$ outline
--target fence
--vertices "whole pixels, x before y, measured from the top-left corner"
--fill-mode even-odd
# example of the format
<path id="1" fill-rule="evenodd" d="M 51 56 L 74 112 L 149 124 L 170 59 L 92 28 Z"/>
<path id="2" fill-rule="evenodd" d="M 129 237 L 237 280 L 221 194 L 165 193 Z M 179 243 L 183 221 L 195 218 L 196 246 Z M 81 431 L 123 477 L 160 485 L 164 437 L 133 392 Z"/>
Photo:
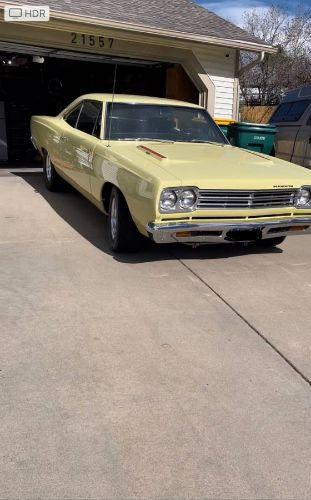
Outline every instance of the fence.
<path id="1" fill-rule="evenodd" d="M 240 120 L 245 122 L 256 123 L 268 123 L 271 116 L 276 108 L 276 106 L 241 106 L 240 111 Z"/>

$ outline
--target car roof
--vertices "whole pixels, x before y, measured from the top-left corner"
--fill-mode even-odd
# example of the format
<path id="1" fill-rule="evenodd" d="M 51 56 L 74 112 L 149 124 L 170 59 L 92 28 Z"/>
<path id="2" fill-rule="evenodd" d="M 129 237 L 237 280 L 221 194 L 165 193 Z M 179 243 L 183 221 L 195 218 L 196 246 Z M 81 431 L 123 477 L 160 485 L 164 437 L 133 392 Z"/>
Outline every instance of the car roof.
<path id="1" fill-rule="evenodd" d="M 96 93 L 91 94 L 87 94 L 82 96 L 76 101 L 87 100 L 96 100 L 104 102 L 109 102 L 113 101 L 119 103 L 129 103 L 136 104 L 134 103 L 147 104 L 164 105 L 185 106 L 189 107 L 190 106 L 196 108 L 203 109 L 201 106 L 191 103 L 183 101 L 164 98 L 159 98 L 155 97 L 136 95 L 122 94 L 118 94 Z"/>

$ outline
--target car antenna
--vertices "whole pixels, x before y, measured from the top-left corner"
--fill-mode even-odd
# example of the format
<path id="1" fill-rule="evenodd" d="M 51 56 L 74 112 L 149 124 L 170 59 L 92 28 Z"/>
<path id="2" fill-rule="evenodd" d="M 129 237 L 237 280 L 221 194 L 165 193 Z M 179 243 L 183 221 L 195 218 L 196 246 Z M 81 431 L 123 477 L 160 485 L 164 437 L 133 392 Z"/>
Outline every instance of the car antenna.
<path id="1" fill-rule="evenodd" d="M 110 142 L 112 127 L 112 117 L 114 102 L 116 87 L 117 69 L 118 66 L 116 62 L 115 67 L 114 75 L 113 88 L 112 99 L 111 104 L 109 120 L 109 124 L 108 143 L 108 147 L 110 147 Z"/>

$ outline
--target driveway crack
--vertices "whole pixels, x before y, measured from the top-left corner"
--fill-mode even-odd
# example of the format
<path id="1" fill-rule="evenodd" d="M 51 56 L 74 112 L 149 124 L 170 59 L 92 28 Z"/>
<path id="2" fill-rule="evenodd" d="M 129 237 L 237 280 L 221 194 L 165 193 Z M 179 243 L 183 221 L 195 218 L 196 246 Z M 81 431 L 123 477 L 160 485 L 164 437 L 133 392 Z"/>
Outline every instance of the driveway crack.
<path id="1" fill-rule="evenodd" d="M 248 320 L 215 289 L 203 279 L 203 278 L 181 259 L 176 256 L 177 255 L 172 254 L 175 259 L 194 276 L 218 298 L 224 304 L 237 316 L 258 336 L 271 348 L 275 351 L 275 353 L 279 356 L 311 387 L 311 380 L 283 353 L 259 330 Z"/>

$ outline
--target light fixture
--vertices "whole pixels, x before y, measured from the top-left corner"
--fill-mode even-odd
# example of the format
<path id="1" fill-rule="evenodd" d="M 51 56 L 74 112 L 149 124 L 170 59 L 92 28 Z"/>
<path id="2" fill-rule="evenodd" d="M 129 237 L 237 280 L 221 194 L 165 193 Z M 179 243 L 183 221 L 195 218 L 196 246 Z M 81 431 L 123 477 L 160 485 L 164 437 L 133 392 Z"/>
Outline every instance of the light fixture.
<path id="1" fill-rule="evenodd" d="M 45 59 L 43 59 L 45 58 L 37 55 L 36 55 L 34 57 L 33 55 L 32 62 L 34 63 L 43 64 Z"/>

